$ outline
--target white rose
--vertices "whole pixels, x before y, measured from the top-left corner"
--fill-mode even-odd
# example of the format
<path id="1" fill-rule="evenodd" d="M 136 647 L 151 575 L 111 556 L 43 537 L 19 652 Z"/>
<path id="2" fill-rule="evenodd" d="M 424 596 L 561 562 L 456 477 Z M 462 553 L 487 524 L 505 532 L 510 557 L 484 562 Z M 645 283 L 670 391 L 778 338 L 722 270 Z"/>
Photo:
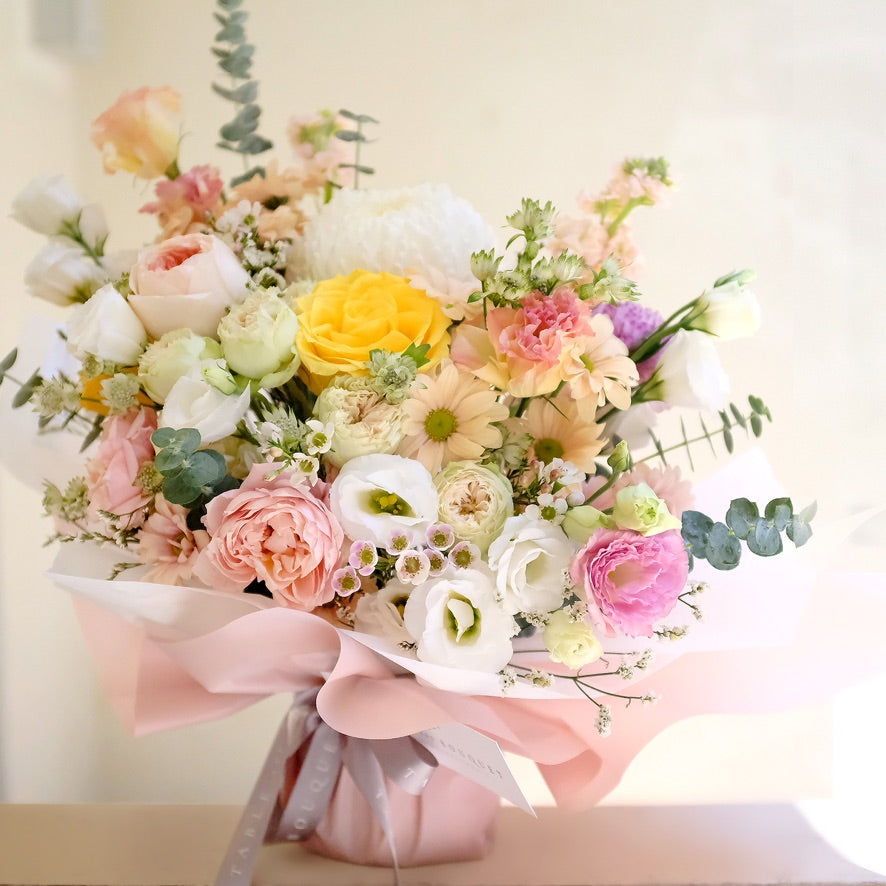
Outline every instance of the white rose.
<path id="1" fill-rule="evenodd" d="M 442 522 L 449 524 L 458 538 L 476 544 L 482 553 L 486 552 L 492 540 L 499 535 L 507 519 L 513 515 L 513 490 L 509 481 L 499 470 L 490 466 L 483 466 L 471 461 L 449 463 L 434 479 L 440 499 L 439 518 Z"/>
<path id="2" fill-rule="evenodd" d="M 86 256 L 80 248 L 67 245 L 61 240 L 49 240 L 27 267 L 24 274 L 24 281 L 30 294 L 56 304 L 63 305 L 86 301 L 96 289 L 108 280 L 107 272 L 93 260 Z"/>
<path id="3" fill-rule="evenodd" d="M 147 334 L 142 324 L 125 299 L 112 284 L 107 284 L 95 292 L 86 303 L 75 307 L 67 327 L 67 337 L 68 347 L 75 356 L 82 358 L 90 354 L 109 361 L 126 366 L 135 365 L 147 342 Z"/>
<path id="4" fill-rule="evenodd" d="M 363 378 L 341 377 L 324 389 L 318 397 L 312 413 L 325 424 L 331 423 L 335 427 L 331 449 L 327 454 L 327 459 L 333 464 L 340 467 L 352 458 L 369 454 L 389 454 L 394 452 L 402 440 L 405 417 L 402 404 L 395 405 L 367 387 Z"/>
<path id="5" fill-rule="evenodd" d="M 508 518 L 501 533 L 489 547 L 488 562 L 495 575 L 496 586 L 503 601 L 504 608 L 508 613 L 529 612 L 545 613 L 560 608 L 564 598 L 564 575 L 577 548 L 565 535 L 561 529 L 547 521 L 534 519 L 525 515 Z"/>
<path id="6" fill-rule="evenodd" d="M 543 641 L 553 661 L 561 663 L 572 669 L 576 670 L 599 659 L 603 653 L 602 645 L 589 625 L 583 621 L 574 621 L 565 610 L 558 610 L 550 615 L 543 632 Z"/>
<path id="7" fill-rule="evenodd" d="M 649 383 L 648 398 L 664 401 L 670 405 L 717 411 L 724 407 L 729 391 L 729 380 L 721 364 L 714 344 L 705 332 L 680 330 L 675 333 L 662 351 L 658 364 Z"/>
<path id="8" fill-rule="evenodd" d="M 690 328 L 714 335 L 724 341 L 753 335 L 759 330 L 761 319 L 761 311 L 759 303 L 753 292 L 743 285 L 740 279 L 731 279 L 727 283 L 716 287 L 700 296 L 693 312 Z"/>
<path id="9" fill-rule="evenodd" d="M 218 325 L 218 335 L 227 363 L 232 370 L 251 379 L 260 379 L 281 372 L 287 376 L 275 382 L 279 385 L 288 380 L 298 367 L 299 361 L 295 347 L 295 337 L 298 330 L 298 320 L 296 314 L 279 295 L 262 290 L 250 294 L 242 303 L 234 306 Z"/>
<path id="10" fill-rule="evenodd" d="M 515 622 L 496 601 L 495 589 L 487 572 L 475 569 L 469 569 L 428 581 L 411 591 L 404 610 L 404 622 L 407 630 L 417 644 L 416 655 L 421 661 L 444 666 L 495 674 L 508 664 L 513 653 L 511 638 L 515 629 Z"/>
<path id="11" fill-rule="evenodd" d="M 403 584 L 396 580 L 393 580 L 376 592 L 363 594 L 357 602 L 354 627 L 356 631 L 388 639 L 394 643 L 411 642 L 412 638 L 405 627 L 402 612 L 412 590 L 411 586 Z"/>
<path id="12" fill-rule="evenodd" d="M 204 444 L 218 441 L 232 433 L 249 408 L 250 390 L 248 384 L 242 392 L 225 393 L 206 378 L 219 368 L 215 360 L 206 360 L 192 367 L 190 371 L 175 382 L 168 394 L 158 420 L 159 427 L 184 428 L 193 428 L 198 431 Z"/>
<path id="13" fill-rule="evenodd" d="M 404 532 L 413 544 L 423 540 L 426 529 L 437 519 L 438 499 L 431 475 L 421 463 L 400 456 L 384 454 L 372 454 L 353 458 L 344 465 L 330 487 L 330 506 L 337 520 L 351 539 L 367 540 L 382 548 L 387 546 L 393 533 Z"/>
<path id="14" fill-rule="evenodd" d="M 84 201 L 72 191 L 64 177 L 60 175 L 35 177 L 13 200 L 11 216 L 21 224 L 36 232 L 50 236 L 59 234 L 65 225 L 74 222 L 84 207 Z"/>
<path id="15" fill-rule="evenodd" d="M 169 238 L 142 251 L 130 273 L 130 285 L 133 291 L 129 301 L 151 336 L 157 338 L 176 328 L 188 328 L 199 335 L 215 337 L 219 321 L 231 306 L 246 298 L 249 276 L 232 250 L 220 239 L 209 234 L 194 233 Z"/>
<path id="16" fill-rule="evenodd" d="M 221 346 L 212 339 L 194 334 L 189 329 L 178 329 L 167 333 L 149 345 L 139 360 L 138 377 L 144 389 L 155 402 L 163 404 L 175 382 L 203 360 L 222 358 Z"/>

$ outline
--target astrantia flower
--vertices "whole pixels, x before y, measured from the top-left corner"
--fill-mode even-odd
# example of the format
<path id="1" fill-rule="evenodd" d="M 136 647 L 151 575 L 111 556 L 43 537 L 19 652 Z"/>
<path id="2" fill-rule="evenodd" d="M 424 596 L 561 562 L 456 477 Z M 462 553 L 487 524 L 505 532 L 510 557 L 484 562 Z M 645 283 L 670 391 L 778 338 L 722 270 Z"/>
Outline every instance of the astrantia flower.
<path id="1" fill-rule="evenodd" d="M 593 473 L 595 469 L 594 458 L 601 452 L 606 441 L 602 436 L 603 428 L 600 424 L 581 418 L 574 403 L 564 398 L 552 402 L 542 399 L 533 399 L 525 414 L 525 430 L 534 440 L 532 451 L 533 457 L 547 464 L 557 457 L 570 462 L 586 473 Z"/>
<path id="2" fill-rule="evenodd" d="M 508 417 L 509 409 L 497 401 L 497 394 L 485 383 L 466 373 L 462 373 L 452 364 L 446 364 L 434 378 L 425 378 L 425 388 L 414 391 L 412 397 L 403 404 L 406 418 L 400 452 L 404 455 L 416 458 L 432 472 L 438 470 L 443 464 L 453 460 L 478 459 L 486 448 L 495 448 L 502 443 L 501 431 L 492 424 Z"/>

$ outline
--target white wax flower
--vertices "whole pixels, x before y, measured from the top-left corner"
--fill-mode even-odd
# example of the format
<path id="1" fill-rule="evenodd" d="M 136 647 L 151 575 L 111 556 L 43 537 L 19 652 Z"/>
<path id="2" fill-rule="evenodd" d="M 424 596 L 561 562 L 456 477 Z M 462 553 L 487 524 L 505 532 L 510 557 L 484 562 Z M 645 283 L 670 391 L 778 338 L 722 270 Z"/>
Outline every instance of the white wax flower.
<path id="1" fill-rule="evenodd" d="M 434 479 L 440 499 L 439 516 L 441 521 L 451 526 L 457 538 L 474 543 L 484 554 L 493 540 L 499 535 L 507 519 L 513 515 L 513 490 L 508 479 L 497 468 L 468 461 L 450 462 Z"/>
<path id="2" fill-rule="evenodd" d="M 319 394 L 312 413 L 325 424 L 330 422 L 334 427 L 332 446 L 326 457 L 333 464 L 340 467 L 351 459 L 361 455 L 393 453 L 401 443 L 405 418 L 402 404 L 392 404 L 367 386 L 364 379 L 344 376 L 337 379 Z"/>
<path id="3" fill-rule="evenodd" d="M 396 455 L 374 454 L 354 457 L 344 465 L 330 487 L 330 508 L 350 539 L 372 541 L 377 547 L 385 548 L 394 532 L 404 532 L 412 545 L 419 543 L 428 527 L 437 520 L 438 498 L 430 473 L 419 462 Z"/>
<path id="4" fill-rule="evenodd" d="M 61 240 L 49 240 L 29 264 L 24 273 L 25 284 L 30 294 L 56 304 L 63 305 L 85 301 L 97 288 L 108 280 L 107 271 L 85 255 L 79 247 L 71 246 Z"/>
<path id="5" fill-rule="evenodd" d="M 652 399 L 662 400 L 670 405 L 717 411 L 724 407 L 729 391 L 729 380 L 720 362 L 715 346 L 706 332 L 681 330 L 674 334 L 661 353 L 661 357 L 650 382 L 648 396 Z"/>
<path id="6" fill-rule="evenodd" d="M 487 570 L 465 569 L 428 581 L 411 591 L 404 610 L 404 622 L 407 630 L 417 644 L 416 655 L 422 661 L 449 667 L 492 673 L 497 673 L 508 663 L 513 653 L 511 639 L 515 626 L 513 620 L 496 601 L 496 592 Z"/>
<path id="7" fill-rule="evenodd" d="M 733 279 L 728 282 L 709 291 L 700 296 L 691 318 L 690 328 L 702 331 L 724 340 L 729 340 L 753 335 L 759 330 L 761 319 L 761 309 L 755 294 L 737 279 Z"/>
<path id="8" fill-rule="evenodd" d="M 140 358 L 138 373 L 139 379 L 147 394 L 158 403 L 163 404 L 174 384 L 197 364 L 204 360 L 222 358 L 222 351 L 218 343 L 207 337 L 197 335 L 187 329 L 178 329 L 164 334 L 161 338 L 149 345 Z"/>
<path id="9" fill-rule="evenodd" d="M 125 299 L 110 282 L 96 291 L 86 303 L 74 307 L 66 330 L 68 346 L 72 353 L 80 358 L 90 355 L 125 366 L 135 365 L 147 342 L 147 334 L 139 319 Z"/>
<path id="10" fill-rule="evenodd" d="M 50 236 L 59 234 L 66 223 L 71 223 L 78 217 L 84 206 L 84 201 L 74 193 L 62 175 L 37 176 L 13 199 L 11 215 L 16 221 L 36 232 Z"/>
<path id="11" fill-rule="evenodd" d="M 204 444 L 218 441 L 234 432 L 238 423 L 246 414 L 250 401 L 250 389 L 248 385 L 243 391 L 230 394 L 224 393 L 206 379 L 207 373 L 219 368 L 215 360 L 206 360 L 196 365 L 173 385 L 167 396 L 158 420 L 159 427 L 184 428 L 193 428 L 198 431 Z"/>
<path id="12" fill-rule="evenodd" d="M 550 615 L 543 632 L 543 641 L 553 661 L 561 663 L 572 669 L 576 670 L 599 659 L 604 652 L 600 642 L 589 625 L 583 621 L 574 621 L 566 610 L 558 610 Z"/>
<path id="13" fill-rule="evenodd" d="M 233 306 L 229 312 L 218 324 L 218 335 L 227 363 L 233 371 L 252 379 L 261 379 L 286 369 L 292 375 L 298 367 L 298 359 L 295 347 L 295 337 L 298 330 L 298 320 L 296 314 L 280 296 L 273 292 L 260 290 L 250 294 L 242 303 Z"/>
<path id="14" fill-rule="evenodd" d="M 564 575 L 577 548 L 558 527 L 544 520 L 538 520 L 524 514 L 506 519 L 502 532 L 489 547 L 488 562 L 495 575 L 496 587 L 502 599 L 505 610 L 510 613 L 527 612 L 547 613 L 561 607 L 564 597 Z"/>

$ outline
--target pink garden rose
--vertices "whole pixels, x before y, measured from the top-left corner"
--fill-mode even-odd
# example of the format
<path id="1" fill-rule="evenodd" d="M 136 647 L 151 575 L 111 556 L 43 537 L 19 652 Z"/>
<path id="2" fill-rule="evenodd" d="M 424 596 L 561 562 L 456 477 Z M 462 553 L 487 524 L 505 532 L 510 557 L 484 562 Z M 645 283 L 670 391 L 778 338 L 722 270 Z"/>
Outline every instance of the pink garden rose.
<path id="1" fill-rule="evenodd" d="M 256 579 L 263 581 L 279 605 L 309 611 L 330 601 L 334 595 L 330 577 L 338 564 L 344 533 L 328 507 L 304 485 L 293 486 L 285 472 L 270 480 L 264 478 L 279 466 L 260 462 L 253 467 L 240 489 L 221 494 L 210 501 L 204 521 L 211 540 L 199 556 L 194 572 L 207 585 L 224 591 L 240 592 Z"/>
<path id="2" fill-rule="evenodd" d="M 168 87 L 144 87 L 134 91 L 124 92 L 113 106 L 100 115 L 93 123 L 92 141 L 101 151 L 105 172 L 125 171 L 144 179 L 154 179 L 168 173 L 174 178 L 180 136 L 177 115 L 180 108 L 180 94 Z"/>
<path id="3" fill-rule="evenodd" d="M 132 515 L 124 524 L 130 528 L 140 526 L 144 520 L 142 509 L 150 502 L 150 496 L 139 486 L 134 485 L 137 474 L 145 463 L 153 461 L 155 452 L 150 437 L 157 428 L 157 412 L 150 408 L 141 408 L 122 415 L 111 416 L 105 420 L 96 456 L 87 462 L 87 483 L 91 510 L 97 520 L 99 510 L 123 516 Z"/>
<path id="4" fill-rule="evenodd" d="M 546 296 L 539 292 L 530 293 L 523 300 L 521 308 L 498 307 L 487 312 L 485 332 L 481 327 L 461 325 L 452 338 L 451 357 L 454 362 L 470 370 L 478 377 L 516 397 L 540 396 L 555 391 L 576 362 L 581 367 L 580 359 L 587 341 L 594 333 L 591 322 L 591 307 L 565 286 Z"/>
<path id="5" fill-rule="evenodd" d="M 188 328 L 198 335 L 215 337 L 219 321 L 233 304 L 240 303 L 246 296 L 249 277 L 232 251 L 222 240 L 209 234 L 193 233 L 172 237 L 141 251 L 130 273 L 130 284 L 133 293 L 128 300 L 150 335 L 155 338 L 175 329 Z"/>
<path id="6" fill-rule="evenodd" d="M 207 228 L 207 214 L 219 212 L 221 204 L 220 200 L 224 185 L 217 169 L 209 165 L 200 165 L 192 168 L 174 179 L 162 179 L 155 184 L 156 201 L 144 205 L 140 211 L 157 215 L 163 239 Z"/>
<path id="7" fill-rule="evenodd" d="M 671 611 L 684 589 L 688 576 L 688 558 L 680 532 L 672 530 L 649 536 L 626 530 L 597 530 L 572 562 L 570 573 L 575 584 L 584 592 L 591 620 L 607 636 L 625 635 L 631 637 L 652 635 L 655 624 Z"/>
<path id="8" fill-rule="evenodd" d="M 184 507 L 169 502 L 161 495 L 157 495 L 154 502 L 154 510 L 147 519 L 140 533 L 136 553 L 143 562 L 153 567 L 145 576 L 145 580 L 174 585 L 184 582 L 191 576 L 198 554 L 209 543 L 209 534 L 204 530 L 192 531 L 187 525 L 188 512 Z"/>

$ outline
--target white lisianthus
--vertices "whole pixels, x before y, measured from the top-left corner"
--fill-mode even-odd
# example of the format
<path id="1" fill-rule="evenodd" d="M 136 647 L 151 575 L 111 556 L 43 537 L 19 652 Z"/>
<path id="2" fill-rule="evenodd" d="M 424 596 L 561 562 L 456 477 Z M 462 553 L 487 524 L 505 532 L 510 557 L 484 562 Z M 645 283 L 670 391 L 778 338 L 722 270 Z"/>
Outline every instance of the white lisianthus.
<path id="1" fill-rule="evenodd" d="M 514 620 L 499 605 L 491 578 L 486 570 L 468 569 L 427 581 L 411 591 L 404 610 L 404 622 L 407 630 L 417 644 L 416 655 L 421 661 L 444 666 L 495 674 L 506 666 L 513 653 L 511 638 L 515 630 Z"/>
<path id="2" fill-rule="evenodd" d="M 447 278 L 462 280 L 471 278 L 470 256 L 473 252 L 492 247 L 493 240 L 486 223 L 467 201 L 455 196 L 447 186 L 426 183 L 415 187 L 389 190 L 367 189 L 342 189 L 307 223 L 302 238 L 293 244 L 288 278 L 309 278 L 320 280 L 348 274 L 357 269 L 408 277 L 417 272 L 437 272 Z"/>
<path id="3" fill-rule="evenodd" d="M 155 402 L 163 404 L 175 382 L 202 361 L 222 358 L 221 346 L 212 339 L 197 335 L 187 329 L 177 329 L 164 334 L 161 338 L 149 345 L 139 360 L 138 378 L 144 389 Z"/>
<path id="4" fill-rule="evenodd" d="M 434 479 L 439 495 L 439 519 L 452 527 L 457 538 L 474 543 L 484 554 L 492 541 L 500 534 L 507 519 L 513 516 L 513 490 L 509 481 L 497 468 L 468 461 L 450 462 Z"/>
<path id="5" fill-rule="evenodd" d="M 103 284 L 108 281 L 108 275 L 104 268 L 85 255 L 81 248 L 68 245 L 61 240 L 49 240 L 25 269 L 24 280 L 30 294 L 61 306 L 85 301 Z"/>
<path id="6" fill-rule="evenodd" d="M 147 342 L 147 334 L 140 321 L 125 299 L 111 283 L 97 290 L 87 302 L 74 308 L 67 329 L 68 347 L 74 355 L 80 358 L 90 355 L 124 366 L 135 365 Z"/>
<path id="7" fill-rule="evenodd" d="M 741 278 L 733 278 L 724 284 L 716 287 L 700 296 L 690 319 L 689 328 L 702 331 L 716 336 L 722 340 L 730 340 L 754 335 L 759 330 L 761 319 L 761 311 L 759 303 L 754 293 L 743 284 Z"/>
<path id="8" fill-rule="evenodd" d="M 332 446 L 326 457 L 333 464 L 340 467 L 354 457 L 370 454 L 390 454 L 396 450 L 402 439 L 405 416 L 402 404 L 392 404 L 367 385 L 365 378 L 346 376 L 338 378 L 321 392 L 316 401 L 313 412 L 321 422 L 334 425 Z"/>
<path id="9" fill-rule="evenodd" d="M 717 411 L 724 407 L 729 391 L 729 380 L 722 366 L 715 346 L 706 332 L 681 330 L 675 333 L 662 351 L 658 364 L 649 383 L 647 398 L 666 402 L 670 405 Z"/>
<path id="10" fill-rule="evenodd" d="M 278 294 L 265 290 L 260 290 L 250 294 L 242 303 L 234 305 L 218 326 L 218 334 L 228 366 L 235 372 L 252 379 L 263 379 L 274 374 L 274 387 L 287 381 L 298 368 L 299 360 L 295 347 L 295 337 L 298 330 L 298 320 L 296 314 Z"/>
<path id="11" fill-rule="evenodd" d="M 84 206 L 84 201 L 74 193 L 62 175 L 36 177 L 13 199 L 11 215 L 16 221 L 34 231 L 49 236 L 60 234 L 65 226 L 74 223 Z"/>
<path id="12" fill-rule="evenodd" d="M 681 521 L 669 513 L 667 506 L 645 482 L 625 487 L 617 492 L 612 513 L 612 517 L 619 529 L 629 529 L 646 536 L 653 535 L 681 527 Z"/>
<path id="13" fill-rule="evenodd" d="M 354 630 L 387 639 L 395 643 L 411 643 L 413 639 L 404 625 L 403 610 L 413 588 L 394 579 L 374 593 L 367 593 L 360 597 L 356 605 Z"/>
<path id="14" fill-rule="evenodd" d="M 577 548 L 566 536 L 560 528 L 544 520 L 536 520 L 524 514 L 506 519 L 502 532 L 489 547 L 488 562 L 495 575 L 496 588 L 506 611 L 512 614 L 523 612 L 547 613 L 561 607 L 564 597 L 564 575 Z"/>
<path id="15" fill-rule="evenodd" d="M 427 528 L 437 520 L 438 502 L 437 492 L 430 474 L 421 463 L 400 456 L 384 454 L 372 454 L 353 458 L 345 464 L 330 487 L 330 508 L 349 538 L 371 541 L 376 547 L 385 548 L 395 531 L 404 533 L 412 546 L 422 541 Z"/>
<path id="16" fill-rule="evenodd" d="M 215 360 L 204 360 L 192 367 L 187 374 L 178 379 L 169 391 L 158 420 L 159 427 L 184 428 L 193 428 L 198 431 L 204 444 L 215 442 L 233 433 L 239 422 L 246 414 L 250 401 L 250 389 L 248 384 L 242 392 L 224 393 L 217 384 L 208 379 L 224 373 Z"/>
<path id="17" fill-rule="evenodd" d="M 589 625 L 583 621 L 575 621 L 566 610 L 558 610 L 550 615 L 543 632 L 543 641 L 553 661 L 561 663 L 572 669 L 576 670 L 599 659 L 603 653 L 602 645 Z"/>

